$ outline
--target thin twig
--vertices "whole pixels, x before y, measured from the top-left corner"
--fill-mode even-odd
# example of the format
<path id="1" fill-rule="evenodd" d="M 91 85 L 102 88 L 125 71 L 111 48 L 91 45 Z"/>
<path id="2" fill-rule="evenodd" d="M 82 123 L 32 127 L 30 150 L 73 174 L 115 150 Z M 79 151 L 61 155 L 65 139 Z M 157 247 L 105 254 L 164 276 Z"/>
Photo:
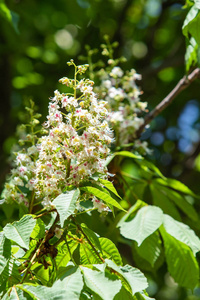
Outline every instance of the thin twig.
<path id="1" fill-rule="evenodd" d="M 178 83 L 174 88 L 158 105 L 149 113 L 145 116 L 144 121 L 144 122 L 140 127 L 136 133 L 136 137 L 139 138 L 145 127 L 159 114 L 168 106 L 169 106 L 178 94 L 185 89 L 196 79 L 200 77 L 200 68 L 196 68 L 196 69 L 192 71 L 192 73 L 187 76 L 184 76 Z"/>

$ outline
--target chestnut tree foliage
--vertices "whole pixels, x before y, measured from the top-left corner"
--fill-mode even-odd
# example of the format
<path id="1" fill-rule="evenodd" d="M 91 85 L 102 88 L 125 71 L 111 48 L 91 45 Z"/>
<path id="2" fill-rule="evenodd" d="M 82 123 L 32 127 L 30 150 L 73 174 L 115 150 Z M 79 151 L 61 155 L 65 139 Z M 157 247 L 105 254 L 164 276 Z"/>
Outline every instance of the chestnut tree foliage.
<path id="1" fill-rule="evenodd" d="M 172 102 L 179 93 L 199 77 L 199 49 L 200 45 L 199 30 L 200 6 L 198 1 L 187 1 L 185 8 L 187 12 L 182 28 L 186 40 L 185 69 L 186 74 L 166 98 L 155 107 L 152 111 L 148 112 L 147 103 L 141 99 L 142 92 L 140 88 L 141 76 L 135 69 L 123 69 L 124 57 L 115 58 L 115 54 L 118 44 L 110 41 L 109 35 L 105 35 L 101 59 L 95 57 L 98 50 L 87 46 L 87 55 L 80 57 L 84 64 L 80 64 L 72 58 L 67 64 L 66 73 L 73 75 L 60 78 L 58 87 L 48 102 L 48 113 L 42 124 L 38 121 L 41 117 L 34 102 L 30 100 L 26 108 L 28 122 L 17 128 L 18 143 L 12 147 L 11 167 L 2 192 L 0 204 L 5 215 L 13 221 L 3 221 L 0 233 L 0 299 L 96 299 L 111 300 L 130 299 L 137 300 L 160 299 L 150 291 L 152 278 L 159 284 L 159 279 L 167 272 L 188 300 L 190 291 L 199 289 L 199 254 L 200 249 L 199 226 L 199 215 L 195 208 L 200 196 L 179 180 L 166 177 L 148 157 L 153 151 L 147 141 L 141 139 L 141 135 L 151 121 Z M 5 2 L 1 0 L 0 9 L 1 16 L 18 31 L 18 15 L 9 9 Z M 87 1 L 80 1 L 81 5 L 88 5 Z M 19 80 L 14 83 L 19 84 Z"/>

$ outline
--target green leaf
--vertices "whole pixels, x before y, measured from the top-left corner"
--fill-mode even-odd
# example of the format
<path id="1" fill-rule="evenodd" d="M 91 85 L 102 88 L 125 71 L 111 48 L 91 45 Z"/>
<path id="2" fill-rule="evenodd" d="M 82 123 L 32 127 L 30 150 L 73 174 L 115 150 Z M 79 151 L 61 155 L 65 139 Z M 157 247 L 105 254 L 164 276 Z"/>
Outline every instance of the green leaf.
<path id="1" fill-rule="evenodd" d="M 100 190 L 94 187 L 88 186 L 84 186 L 86 187 L 81 187 L 81 190 L 84 191 L 88 192 L 88 193 L 93 195 L 100 199 L 101 200 L 102 200 L 109 205 L 115 206 L 116 207 L 120 209 L 121 210 L 125 211 L 117 201 L 108 194 L 107 193 Z"/>
<path id="2" fill-rule="evenodd" d="M 6 259 L 10 258 L 11 254 L 11 244 L 10 240 L 8 240 L 5 236 L 3 232 L 0 232 L 0 255 L 4 256 Z"/>
<path id="3" fill-rule="evenodd" d="M 94 264 L 98 264 L 101 263 L 101 260 L 97 253 L 94 250 L 89 243 L 81 243 L 80 246 L 80 261 L 82 265 Z"/>
<path id="4" fill-rule="evenodd" d="M 80 193 L 79 189 L 74 189 L 72 190 L 67 192 L 60 195 L 54 199 L 53 204 L 56 208 L 60 217 L 60 221 L 62 228 L 64 224 L 64 222 L 66 219 L 73 214 L 76 208 L 76 204 L 77 200 L 79 197 Z"/>
<path id="5" fill-rule="evenodd" d="M 151 298 L 143 293 L 136 293 L 133 299 L 136 300 L 156 300 L 153 298 Z"/>
<path id="6" fill-rule="evenodd" d="M 12 258 L 8 260 L 6 265 L 1 275 L 1 278 L 2 278 L 8 282 L 9 282 L 9 285 L 13 285 L 18 283 L 20 281 L 21 277 L 18 270 L 18 266 L 13 258 Z M 0 280 L 1 282 L 2 280 L 0 278 Z"/>
<path id="7" fill-rule="evenodd" d="M 7 264 L 7 260 L 8 261 L 4 256 L 0 255 L 0 275 L 2 273 L 5 268 Z"/>
<path id="8" fill-rule="evenodd" d="M 193 21 L 196 17 L 199 11 L 197 7 L 195 6 L 197 5 L 193 5 L 191 9 L 189 11 L 184 21 L 182 28 L 183 33 L 187 38 L 188 36 L 188 27 L 189 23 Z"/>
<path id="9" fill-rule="evenodd" d="M 169 234 L 178 240 L 187 245 L 191 248 L 194 254 L 194 255 L 198 252 L 200 251 L 200 240 L 196 235 L 193 230 L 189 228 L 190 227 L 183 223 L 175 220 L 171 217 L 167 215 L 164 215 L 164 220 L 163 224 L 166 231 Z"/>
<path id="10" fill-rule="evenodd" d="M 198 283 L 199 277 L 199 267 L 197 262 L 190 248 L 185 244 L 179 241 L 166 232 L 164 228 L 160 229 L 164 242 L 165 250 L 165 254 L 169 272 L 174 279 L 180 286 L 185 287 L 193 290 Z"/>
<path id="11" fill-rule="evenodd" d="M 5 3 L 5 1 L 4 0 L 0 0 L 0 15 L 10 23 L 11 23 L 16 32 L 19 33 L 18 28 L 19 15 L 16 13 L 10 10 Z"/>
<path id="12" fill-rule="evenodd" d="M 113 280 L 109 278 L 106 277 L 104 272 L 93 270 L 85 267 L 79 266 L 82 271 L 85 283 L 87 287 L 88 287 L 94 292 L 98 295 L 104 300 L 112 300 L 117 293 L 118 293 L 121 288 L 121 281 L 119 280 Z"/>
<path id="13" fill-rule="evenodd" d="M 161 177 L 161 178 L 165 179 L 165 175 L 164 177 L 163 175 L 157 167 L 151 162 L 144 159 L 141 161 L 138 160 L 137 162 L 141 167 L 142 168 L 147 171 L 152 171 L 150 172 L 154 171 L 152 172 L 157 176 Z"/>
<path id="14" fill-rule="evenodd" d="M 44 237 L 45 233 L 45 226 L 44 222 L 40 219 L 39 218 L 36 220 L 36 224 L 33 231 L 31 235 L 31 238 L 39 240 L 40 239 Z"/>
<path id="15" fill-rule="evenodd" d="M 128 219 L 132 217 L 132 219 L 134 215 L 135 217 L 136 212 L 141 208 L 145 206 L 146 206 L 148 205 L 144 202 L 140 200 L 136 200 L 138 201 L 135 203 L 136 204 L 132 206 L 124 216 L 123 214 L 123 216 L 119 222 L 118 221 L 117 227 L 120 227 L 122 223 L 123 223 Z"/>
<path id="16" fill-rule="evenodd" d="M 94 246 L 100 251 L 102 251 L 99 239 L 96 233 L 94 232 L 90 229 L 83 223 L 82 222 L 81 227 L 82 229 L 85 234 Z"/>
<path id="17" fill-rule="evenodd" d="M 198 48 L 198 46 L 194 38 L 192 37 L 189 41 L 189 42 L 186 49 L 185 57 L 186 67 L 186 68 L 187 73 L 194 64 L 195 66 L 198 60 L 197 54 Z"/>
<path id="18" fill-rule="evenodd" d="M 161 209 L 155 206 L 149 206 L 151 205 L 143 207 L 137 212 L 136 216 L 131 220 L 132 221 L 122 223 L 120 226 L 120 233 L 125 237 L 129 239 L 137 241 L 139 247 L 145 239 L 160 227 L 163 221 L 163 213 Z"/>
<path id="19" fill-rule="evenodd" d="M 135 159 L 142 159 L 143 161 L 143 157 L 139 155 L 134 154 L 128 151 L 119 151 L 121 152 L 116 152 L 115 151 L 114 156 L 122 156 Z"/>
<path id="20" fill-rule="evenodd" d="M 173 190 L 166 187 L 162 186 L 158 184 L 157 186 L 159 191 L 162 191 L 169 199 L 175 203 L 177 207 L 178 207 L 190 218 L 195 221 L 199 220 L 198 219 L 198 215 L 196 211 L 192 205 L 188 202 L 184 195 L 182 195 Z M 155 181 L 154 182 L 157 184 Z"/>
<path id="21" fill-rule="evenodd" d="M 157 178 L 159 179 L 154 180 L 161 185 L 167 186 L 177 191 L 187 195 L 192 195 L 190 196 L 195 197 L 197 198 L 198 196 L 191 191 L 188 187 L 181 182 L 177 180 L 169 178 L 167 178 L 164 180 L 160 178 L 161 179 Z"/>
<path id="22" fill-rule="evenodd" d="M 68 269 L 64 275 L 63 275 L 61 279 L 56 282 L 55 283 L 52 287 L 51 289 L 53 294 L 55 298 L 52 299 L 68 299 L 78 300 L 80 299 L 80 295 L 83 287 L 83 276 L 82 276 L 80 268 L 76 267 L 73 267 L 69 266 L 69 271 Z M 62 293 L 62 297 L 60 298 L 57 296 L 56 295 L 56 289 L 59 293 L 60 290 Z"/>
<path id="23" fill-rule="evenodd" d="M 99 179 L 99 183 L 100 181 L 107 189 L 113 193 L 118 197 L 121 199 L 121 198 L 113 185 L 112 182 L 108 181 L 109 180 Z"/>
<path id="24" fill-rule="evenodd" d="M 153 204 L 156 206 L 160 207 L 164 213 L 171 215 L 174 218 L 180 221 L 181 221 L 181 218 L 179 213 L 174 204 L 170 201 L 165 193 L 162 189 L 162 186 L 158 185 L 159 184 L 154 184 L 154 182 L 153 180 L 151 186 L 150 184 L 150 189 L 152 194 Z"/>
<path id="25" fill-rule="evenodd" d="M 133 295 L 131 295 L 131 294 L 127 289 L 122 286 L 121 290 L 115 295 L 114 300 L 133 300 L 135 299 Z"/>
<path id="26" fill-rule="evenodd" d="M 150 263 L 152 268 L 160 255 L 162 250 L 161 243 L 161 241 L 158 233 L 156 232 L 154 232 L 154 233 L 147 237 L 138 248 L 137 244 L 136 246 L 135 244 L 135 248 L 140 257 L 141 257 Z"/>
<path id="27" fill-rule="evenodd" d="M 35 286 L 30 284 L 16 285 L 11 289 L 10 288 L 9 293 L 15 290 L 17 295 L 19 295 L 19 290 L 23 291 L 28 294 L 30 298 L 26 298 L 24 299 L 45 300 L 55 300 L 57 299 L 62 300 L 71 299 L 75 300 L 79 300 L 80 298 L 81 291 L 83 287 L 83 281 L 81 273 L 79 268 L 73 267 L 65 273 L 61 280 L 56 281 L 52 287 L 39 286 Z M 11 298 L 5 298 L 6 300 Z M 18 300 L 22 298 L 16 298 Z"/>
<path id="28" fill-rule="evenodd" d="M 30 300 L 34 299 L 35 300 L 36 298 L 34 296 L 32 297 L 17 287 L 12 287 L 6 294 L 2 299 L 3 300 L 20 300 L 18 299 L 23 300 Z"/>
<path id="29" fill-rule="evenodd" d="M 148 287 L 147 279 L 146 278 L 142 272 L 141 272 L 137 269 L 129 265 L 126 265 L 122 267 L 118 267 L 113 261 L 106 259 L 105 261 L 107 265 L 121 275 L 129 285 L 131 289 L 133 295 L 137 292 L 138 292 L 142 291 Z"/>
<path id="30" fill-rule="evenodd" d="M 194 6 L 192 7 L 187 15 L 182 28 L 183 32 L 183 33 L 187 38 L 189 35 L 189 34 L 195 39 L 199 46 L 200 44 L 200 39 L 199 32 L 200 20 L 199 7 L 198 9 L 196 5 L 192 5 Z"/>
<path id="31" fill-rule="evenodd" d="M 23 218 L 18 221 L 13 223 L 14 224 L 7 224 L 4 228 L 3 230 L 7 238 L 13 241 L 23 248 L 28 249 L 29 249 L 29 242 L 31 234 L 35 226 L 36 222 L 36 220 L 30 215 L 25 215 Z"/>
<path id="32" fill-rule="evenodd" d="M 66 271 L 65 268 L 66 267 L 68 262 L 71 260 L 71 256 L 77 247 L 79 243 L 75 240 L 70 240 L 72 241 L 68 241 L 68 243 L 69 249 L 64 241 L 60 243 L 59 244 L 56 248 L 57 248 L 58 252 L 55 258 L 54 259 L 56 264 L 57 270 L 57 276 L 58 278 Z M 70 252 L 69 254 L 69 250 L 70 248 Z"/>
<path id="33" fill-rule="evenodd" d="M 114 243 L 110 240 L 106 238 L 99 238 L 100 243 L 103 255 L 103 258 L 107 258 L 114 261 L 116 265 L 122 265 L 122 259 L 120 254 L 117 248 Z"/>

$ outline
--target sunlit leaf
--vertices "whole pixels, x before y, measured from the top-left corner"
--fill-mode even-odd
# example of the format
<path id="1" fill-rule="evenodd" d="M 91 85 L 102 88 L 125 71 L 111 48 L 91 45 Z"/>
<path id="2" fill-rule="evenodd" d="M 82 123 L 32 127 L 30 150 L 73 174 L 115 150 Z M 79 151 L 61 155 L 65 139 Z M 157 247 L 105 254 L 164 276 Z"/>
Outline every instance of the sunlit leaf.
<path id="1" fill-rule="evenodd" d="M 122 267 L 118 267 L 115 263 L 109 260 L 106 260 L 106 264 L 111 268 L 121 275 L 126 281 L 129 285 L 131 289 L 133 295 L 137 292 L 138 292 L 142 291 L 148 287 L 147 279 L 145 278 L 144 274 L 137 269 L 129 265 L 126 265 Z"/>
<path id="2" fill-rule="evenodd" d="M 67 192 L 60 195 L 54 199 L 53 204 L 56 208 L 60 217 L 61 226 L 63 227 L 64 223 L 65 219 L 66 221 L 68 217 L 73 214 L 76 208 L 76 204 L 77 200 L 79 197 L 80 193 L 79 189 L 74 189 L 72 190 Z"/>
<path id="3" fill-rule="evenodd" d="M 186 67 L 186 71 L 188 72 L 193 65 L 196 65 L 198 57 L 197 56 L 198 46 L 194 38 L 192 37 L 189 41 L 189 42 L 186 49 L 185 57 Z"/>
<path id="4" fill-rule="evenodd" d="M 172 236 L 166 232 L 164 228 L 161 228 L 161 232 L 163 240 L 164 240 L 165 254 L 169 272 L 176 282 L 181 286 L 192 289 L 197 285 L 199 278 L 199 267 L 197 262 L 193 254 L 191 249 L 185 244 L 179 241 Z"/>
<path id="5" fill-rule="evenodd" d="M 40 239 L 44 237 L 45 231 L 45 226 L 44 222 L 40 219 L 39 218 L 36 220 L 36 224 L 33 231 L 31 235 L 31 238 L 36 239 Z"/>
<path id="6" fill-rule="evenodd" d="M 113 186 L 112 182 L 108 181 L 109 180 L 100 179 L 99 180 L 104 186 L 118 197 L 121 198 L 118 193 L 114 186 Z"/>
<path id="7" fill-rule="evenodd" d="M 25 215 L 23 218 L 18 221 L 13 223 L 14 224 L 8 224 L 4 227 L 3 231 L 4 231 L 6 237 L 11 240 L 18 244 L 20 246 L 26 249 L 29 249 L 29 243 L 31 234 L 35 226 L 36 222 L 36 220 L 30 215 Z"/>
<path id="8" fill-rule="evenodd" d="M 149 206 L 151 205 L 143 207 L 142 207 L 137 213 L 135 217 L 130 221 L 122 223 L 120 226 L 120 233 L 125 237 L 129 239 L 137 241 L 139 247 L 145 239 L 154 232 L 160 227 L 163 221 L 163 213 L 161 209 L 155 206 Z"/>
<path id="9" fill-rule="evenodd" d="M 196 235 L 192 229 L 191 229 L 185 224 L 181 222 L 179 222 L 175 220 L 171 217 L 167 215 L 164 215 L 164 220 L 163 224 L 166 231 L 168 233 L 175 238 L 180 241 L 184 243 L 190 247 L 195 255 L 196 253 L 200 251 L 200 240 Z"/>
<path id="10" fill-rule="evenodd" d="M 88 186 L 84 187 L 82 187 L 81 190 L 84 191 L 88 192 L 88 193 L 93 195 L 100 199 L 101 200 L 103 200 L 106 204 L 114 206 L 120 209 L 120 210 L 124 210 L 125 211 L 117 201 L 108 194 L 107 193 L 100 190 L 94 187 Z"/>
<path id="11" fill-rule="evenodd" d="M 199 46 L 200 44 L 199 30 L 200 22 L 200 17 L 198 5 L 194 4 L 188 13 L 186 17 L 182 28 L 183 32 L 184 35 L 188 37 L 189 35 L 189 34 L 195 39 Z"/>
<path id="12" fill-rule="evenodd" d="M 122 265 L 122 259 L 120 254 L 115 244 L 110 240 L 106 238 L 99 238 L 100 243 L 104 259 L 105 258 L 107 258 L 114 261 L 116 265 Z"/>
<path id="13" fill-rule="evenodd" d="M 89 288 L 103 299 L 106 300 L 112 300 L 117 293 L 118 293 L 121 288 L 121 281 L 119 280 L 113 280 L 110 278 L 106 277 L 104 272 L 102 272 L 94 270 L 84 267 L 80 266 L 81 271 L 82 270 L 85 283 L 88 288 L 89 286 Z"/>

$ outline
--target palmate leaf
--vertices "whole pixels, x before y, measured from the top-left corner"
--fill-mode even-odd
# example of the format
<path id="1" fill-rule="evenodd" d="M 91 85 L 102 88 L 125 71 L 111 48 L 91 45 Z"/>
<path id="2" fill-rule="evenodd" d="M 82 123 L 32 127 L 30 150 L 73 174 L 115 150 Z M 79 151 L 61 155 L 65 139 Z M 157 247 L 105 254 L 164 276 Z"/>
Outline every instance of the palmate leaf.
<path id="1" fill-rule="evenodd" d="M 166 232 L 163 226 L 160 230 L 162 237 L 164 241 L 165 253 L 168 269 L 171 275 L 174 279 L 180 286 L 185 287 L 193 290 L 198 283 L 199 277 L 199 267 L 197 262 L 193 254 L 191 249 L 185 244 L 179 241 L 172 236 Z"/>
<path id="2" fill-rule="evenodd" d="M 117 201 L 108 194 L 105 192 L 104 192 L 97 188 L 89 186 L 84 186 L 86 187 L 82 187 L 81 190 L 86 192 L 95 196 L 107 204 L 118 208 L 121 210 L 125 211 Z"/>
<path id="3" fill-rule="evenodd" d="M 178 240 L 184 243 L 191 248 L 194 254 L 194 255 L 198 252 L 200 251 L 200 240 L 196 235 L 193 230 L 189 228 L 190 227 L 183 223 L 175 220 L 171 217 L 167 215 L 164 215 L 164 220 L 163 224 L 166 231 L 169 234 Z"/>
<path id="4" fill-rule="evenodd" d="M 36 220 L 30 215 L 26 215 L 18 221 L 13 223 L 14 224 L 8 224 L 4 227 L 3 231 L 6 237 L 11 240 L 13 241 L 23 248 L 27 249 L 28 251 L 29 247 L 29 242 L 31 234 L 35 226 L 36 222 Z"/>
<path id="5" fill-rule="evenodd" d="M 66 221 L 68 217 L 73 214 L 76 208 L 76 203 L 80 193 L 79 189 L 74 189 L 72 190 L 67 192 L 60 195 L 54 199 L 53 204 L 57 210 L 58 213 L 60 217 L 60 222 L 62 227 L 63 227 L 65 219 Z"/>
<path id="6" fill-rule="evenodd" d="M 137 241 L 139 247 L 145 239 L 154 232 L 160 227 L 163 221 L 163 213 L 161 209 L 155 206 L 149 206 L 151 205 L 143 207 L 137 212 L 136 216 L 130 221 L 121 223 L 120 224 L 120 234 L 129 239 Z"/>
<path id="7" fill-rule="evenodd" d="M 114 296 L 118 293 L 121 288 L 121 281 L 117 279 L 114 280 L 111 278 L 106 277 L 104 272 L 94 270 L 81 266 L 80 265 L 81 272 L 82 270 L 84 280 L 87 287 L 88 287 L 95 293 L 101 297 L 101 299 L 106 300 L 110 300 L 114 299 Z"/>
<path id="8" fill-rule="evenodd" d="M 137 269 L 129 265 L 126 265 L 122 267 L 117 266 L 113 261 L 106 259 L 105 261 L 108 267 L 109 267 L 113 270 L 114 270 L 123 277 L 130 287 L 133 295 L 138 292 L 145 290 L 148 286 L 147 280 L 143 273 L 141 272 Z"/>

